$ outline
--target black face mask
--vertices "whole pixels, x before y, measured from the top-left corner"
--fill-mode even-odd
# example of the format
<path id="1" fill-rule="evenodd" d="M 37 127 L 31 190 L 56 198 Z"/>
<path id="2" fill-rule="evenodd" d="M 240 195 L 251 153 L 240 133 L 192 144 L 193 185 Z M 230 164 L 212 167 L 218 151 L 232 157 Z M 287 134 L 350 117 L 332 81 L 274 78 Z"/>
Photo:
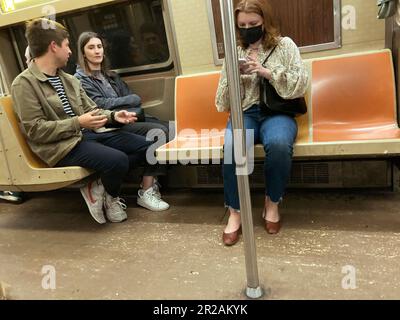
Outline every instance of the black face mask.
<path id="1" fill-rule="evenodd" d="M 261 24 L 259 26 L 248 28 L 239 28 L 240 35 L 243 41 L 247 44 L 252 44 L 258 41 L 264 35 L 264 31 Z"/>

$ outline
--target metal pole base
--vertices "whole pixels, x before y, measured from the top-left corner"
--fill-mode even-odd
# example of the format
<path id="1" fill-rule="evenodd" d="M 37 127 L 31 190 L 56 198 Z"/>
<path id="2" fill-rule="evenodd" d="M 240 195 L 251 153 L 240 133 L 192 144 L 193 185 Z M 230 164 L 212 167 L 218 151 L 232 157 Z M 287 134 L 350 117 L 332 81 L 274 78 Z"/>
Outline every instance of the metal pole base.
<path id="1" fill-rule="evenodd" d="M 252 288 L 248 287 L 246 289 L 246 296 L 251 299 L 258 299 L 264 296 L 264 292 L 263 290 L 260 286 L 256 288 Z"/>

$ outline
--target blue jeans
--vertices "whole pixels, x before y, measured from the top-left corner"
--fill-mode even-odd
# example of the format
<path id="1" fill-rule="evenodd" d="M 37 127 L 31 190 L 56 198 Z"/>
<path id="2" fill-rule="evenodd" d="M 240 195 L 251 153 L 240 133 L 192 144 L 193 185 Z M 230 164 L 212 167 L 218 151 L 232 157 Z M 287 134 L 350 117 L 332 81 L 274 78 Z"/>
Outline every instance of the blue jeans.
<path id="1" fill-rule="evenodd" d="M 243 113 L 244 123 L 244 129 L 246 129 L 246 137 L 249 137 L 249 133 L 253 130 L 254 136 L 253 140 L 246 138 L 246 146 L 247 150 L 253 145 L 259 143 L 263 144 L 265 153 L 264 169 L 265 187 L 265 193 L 274 202 L 279 202 L 283 196 L 291 171 L 293 147 L 297 134 L 297 122 L 292 118 L 285 115 L 277 115 L 267 116 L 262 114 L 258 105 L 254 105 Z M 235 159 L 233 154 L 227 154 L 233 152 L 233 135 L 231 119 L 229 119 L 225 133 L 224 154 L 223 174 L 224 182 L 224 195 L 225 205 L 231 208 L 240 211 L 240 206 L 238 192 Z"/>

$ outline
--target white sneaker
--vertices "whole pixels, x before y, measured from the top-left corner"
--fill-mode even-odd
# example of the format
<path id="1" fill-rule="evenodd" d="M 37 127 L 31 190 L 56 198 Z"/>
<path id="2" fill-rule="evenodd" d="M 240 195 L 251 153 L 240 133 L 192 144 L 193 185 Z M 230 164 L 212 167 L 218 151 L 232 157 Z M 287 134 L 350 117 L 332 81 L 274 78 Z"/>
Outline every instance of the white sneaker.
<path id="1" fill-rule="evenodd" d="M 107 219 L 111 222 L 112 222 L 116 223 L 125 221 L 127 218 L 126 210 L 127 206 L 123 203 L 123 199 L 122 199 L 118 197 L 113 197 L 106 192 L 105 195 L 104 208 L 106 212 Z"/>
<path id="2" fill-rule="evenodd" d="M 160 190 L 160 185 L 158 181 L 155 178 L 154 183 L 152 187 L 153 189 L 154 196 L 159 197 L 157 198 L 161 199 L 161 194 L 159 188 Z"/>
<path id="3" fill-rule="evenodd" d="M 161 186 L 159 182 L 158 182 L 156 178 L 154 178 L 154 182 L 152 186 L 154 194 L 154 195 L 160 199 L 161 199 L 161 195 L 160 190 L 159 192 Z M 140 188 L 143 189 L 143 184 L 140 184 Z"/>
<path id="4" fill-rule="evenodd" d="M 22 193 L 20 192 L 2 191 L 0 191 L 0 199 L 3 200 L 13 203 L 14 203 L 18 204 L 23 202 Z"/>
<path id="5" fill-rule="evenodd" d="M 80 191 L 89 209 L 91 215 L 98 223 L 102 224 L 106 223 L 103 211 L 103 207 L 105 190 L 100 179 L 89 182 L 88 184 L 80 189 Z"/>
<path id="6" fill-rule="evenodd" d="M 154 190 L 152 186 L 151 188 L 150 188 L 146 190 L 140 189 L 138 192 L 137 204 L 148 209 L 152 211 L 163 211 L 168 209 L 169 208 L 169 204 L 164 201 L 156 195 Z"/>

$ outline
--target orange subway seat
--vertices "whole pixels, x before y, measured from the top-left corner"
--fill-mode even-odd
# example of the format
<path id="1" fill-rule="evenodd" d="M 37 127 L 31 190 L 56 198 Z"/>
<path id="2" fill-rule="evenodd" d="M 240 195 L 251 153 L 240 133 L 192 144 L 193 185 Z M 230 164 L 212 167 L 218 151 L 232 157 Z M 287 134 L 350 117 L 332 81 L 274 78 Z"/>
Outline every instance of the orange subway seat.
<path id="1" fill-rule="evenodd" d="M 392 139 L 400 138 L 400 131 L 397 124 L 396 115 L 396 95 L 391 53 L 388 49 L 383 51 L 356 55 L 342 56 L 313 61 L 312 70 L 313 141 L 317 142 L 332 141 L 350 141 L 359 140 Z"/>

